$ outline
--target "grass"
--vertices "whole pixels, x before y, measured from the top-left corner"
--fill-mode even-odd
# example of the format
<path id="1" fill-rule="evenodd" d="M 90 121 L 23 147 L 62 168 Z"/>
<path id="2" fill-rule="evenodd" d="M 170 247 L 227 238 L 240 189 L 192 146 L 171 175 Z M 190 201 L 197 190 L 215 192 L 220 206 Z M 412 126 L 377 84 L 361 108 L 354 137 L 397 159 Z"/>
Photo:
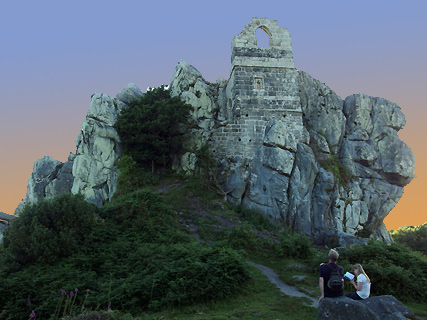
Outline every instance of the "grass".
<path id="1" fill-rule="evenodd" d="M 405 303 L 405 306 L 409 308 L 410 310 L 414 312 L 415 315 L 417 320 L 427 320 L 427 305 L 422 303 L 408 302 L 409 303 Z"/>
<path id="2" fill-rule="evenodd" d="M 318 282 L 319 280 L 317 274 L 309 270 L 314 266 L 310 263 L 305 263 L 299 260 L 291 259 L 281 259 L 269 258 L 268 261 L 268 266 L 274 270 L 278 274 L 282 281 L 289 285 L 295 286 L 300 291 L 312 297 L 316 298 L 320 297 L 320 290 L 318 287 Z M 260 264 L 266 264 L 265 258 L 258 258 Z M 302 276 L 306 277 L 300 280 L 296 277 Z M 303 268 L 300 268 L 294 266 L 299 266 Z"/>
<path id="3" fill-rule="evenodd" d="M 298 298 L 292 298 L 281 293 L 279 289 L 268 281 L 268 279 L 257 269 L 252 266 L 253 281 L 247 292 L 226 301 L 213 302 L 201 305 L 197 305 L 185 308 L 176 309 L 149 315 L 140 319 L 157 319 L 164 317 L 163 319 L 169 319 L 186 320 L 191 319 L 196 320 L 245 319 L 251 320 L 270 319 L 308 319 L 317 319 L 317 309 L 302 305 L 302 299 Z"/>
<path id="4" fill-rule="evenodd" d="M 228 246 L 243 254 L 245 261 L 251 261 L 272 268 L 286 284 L 295 286 L 301 291 L 312 297 L 316 298 L 320 296 L 316 266 L 323 262 L 327 254 L 325 250 L 314 249 L 308 256 L 297 259 L 290 249 L 295 247 L 293 242 L 283 242 L 278 233 L 288 232 L 293 240 L 297 239 L 292 232 L 271 222 L 255 211 L 242 209 L 223 202 L 213 190 L 205 188 L 205 182 L 199 176 L 189 178 L 173 177 L 161 180 L 157 186 L 150 186 L 151 190 L 163 199 L 165 204 L 173 208 L 173 212 L 168 216 L 159 216 L 155 223 L 146 225 L 147 220 L 139 219 L 131 213 L 139 208 L 133 198 L 117 197 L 104 208 L 102 217 L 106 222 L 115 224 L 105 229 L 109 234 L 92 235 L 93 239 L 104 244 L 107 239 L 118 237 L 118 232 L 112 232 L 116 228 L 133 239 L 124 250 L 123 244 L 128 243 L 128 239 L 117 239 L 120 250 L 132 251 L 136 244 L 131 242 L 140 238 L 145 241 L 159 241 L 158 232 L 170 232 L 168 225 L 181 224 L 181 228 L 189 233 L 198 233 L 202 241 L 209 246 Z M 317 309 L 307 306 L 302 298 L 295 298 L 285 295 L 256 268 L 248 265 L 252 279 L 234 295 L 222 300 L 211 301 L 184 306 L 166 307 L 158 311 L 148 311 L 142 308 L 140 314 L 126 314 L 130 309 L 106 311 L 106 302 L 102 299 L 102 305 L 98 310 L 88 314 L 83 314 L 70 318 L 77 320 L 115 319 L 126 320 L 167 320 L 196 319 L 200 320 L 221 319 L 308 319 L 317 319 Z M 82 283 L 90 280 L 79 278 L 77 269 L 73 272 L 73 268 L 88 263 L 90 269 L 97 266 L 87 262 L 86 253 L 74 256 L 73 264 L 66 267 L 69 286 L 78 280 Z M 420 303 L 406 303 L 420 320 L 427 320 L 427 306 Z M 112 263 L 111 269 L 122 267 L 123 281 L 130 276 L 126 267 L 128 262 L 122 266 Z M 92 301 L 97 301 L 96 296 L 105 291 L 108 286 L 104 284 L 94 291 Z M 163 206 L 156 202 L 155 209 L 146 218 L 154 219 Z M 66 276 L 57 279 L 56 287 L 63 287 Z M 147 238 L 136 234 L 142 230 L 153 233 Z M 115 247 L 109 244 L 112 257 L 117 255 Z M 140 205 L 150 206 L 150 197 Z M 99 270 L 101 274 L 107 270 L 100 263 Z M 135 277 L 135 281 L 141 278 L 144 268 Z M 112 308 L 118 307 L 118 301 L 113 300 Z M 277 251 L 277 244 L 281 245 L 283 250 Z M 305 276 L 300 281 L 294 276 Z M 165 244 L 169 243 L 167 239 L 162 239 Z M 127 286 L 131 286 L 135 283 L 130 281 Z M 92 274 L 99 274 L 97 268 Z M 184 239 L 189 234 L 185 234 L 180 238 Z M 139 229 L 135 229 L 136 224 L 140 224 Z M 163 225 L 164 231 L 157 229 Z M 304 268 L 294 268 L 295 264 Z M 26 296 L 21 297 L 25 304 Z M 41 269 L 50 270 L 47 266 Z M 142 196 L 141 189 L 138 197 Z M 50 273 L 44 271 L 45 276 Z M 95 275 L 92 282 L 96 282 Z M 76 283 L 79 287 L 84 285 Z"/>
<path id="5" fill-rule="evenodd" d="M 250 267 L 253 279 L 249 287 L 239 295 L 226 300 L 193 305 L 192 306 L 167 309 L 159 312 L 152 312 L 143 314 L 137 317 L 132 317 L 119 314 L 121 313 L 112 314 L 112 319 L 154 320 L 234 320 L 242 319 L 249 320 L 274 319 L 305 320 L 317 319 L 317 309 L 304 305 L 302 298 L 296 298 L 290 297 L 284 294 L 263 275 L 259 270 L 254 267 Z"/>

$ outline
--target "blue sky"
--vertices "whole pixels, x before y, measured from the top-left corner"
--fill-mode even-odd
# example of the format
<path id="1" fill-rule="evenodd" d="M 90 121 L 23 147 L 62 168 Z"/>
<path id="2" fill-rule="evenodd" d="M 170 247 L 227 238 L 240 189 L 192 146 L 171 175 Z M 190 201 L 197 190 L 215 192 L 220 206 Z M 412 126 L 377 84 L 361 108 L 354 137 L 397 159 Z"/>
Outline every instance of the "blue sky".
<path id="1" fill-rule="evenodd" d="M 168 1 L 147 3 L 143 1 L 18 1 L 1 1 L 0 37 L 0 149 L 2 153 L 0 165 L 0 210 L 11 214 L 21 198 L 25 197 L 27 183 L 34 161 L 46 155 L 62 161 L 67 159 L 69 152 L 75 152 L 75 141 L 88 110 L 92 93 L 101 92 L 114 96 L 129 83 L 133 82 L 143 90 L 147 87 L 170 83 L 177 62 L 182 59 L 195 66 L 207 80 L 213 82 L 220 77 L 229 78 L 231 41 L 255 15 L 278 20 L 280 26 L 288 28 L 292 38 L 295 66 L 323 82 L 343 98 L 353 93 L 361 93 L 382 97 L 397 103 L 406 116 L 407 126 L 398 134 L 415 152 L 417 177 L 405 190 L 405 195 L 386 221 L 390 229 L 405 224 L 419 224 L 427 221 L 422 203 L 427 174 L 425 146 L 427 106 L 423 95 L 426 90 L 427 24 L 425 17 L 427 2 L 421 1 L 212 1 Z"/>

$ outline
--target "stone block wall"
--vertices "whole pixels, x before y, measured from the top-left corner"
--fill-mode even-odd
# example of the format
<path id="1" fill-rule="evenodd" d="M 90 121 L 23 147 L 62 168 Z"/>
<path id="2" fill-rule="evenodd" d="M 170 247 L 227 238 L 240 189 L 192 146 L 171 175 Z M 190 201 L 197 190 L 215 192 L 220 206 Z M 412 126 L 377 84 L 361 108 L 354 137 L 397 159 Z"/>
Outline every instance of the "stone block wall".
<path id="1" fill-rule="evenodd" d="M 294 68 L 292 45 L 291 38 L 289 32 L 286 28 L 278 26 L 278 20 L 270 20 L 264 17 L 254 17 L 249 24 L 247 24 L 240 34 L 234 37 L 232 43 L 232 59 L 231 57 L 232 70 L 237 66 L 256 66 L 273 67 Z M 257 46 L 257 42 L 256 31 L 260 28 L 265 31 L 269 37 L 269 48 L 261 48 Z"/>
<path id="2" fill-rule="evenodd" d="M 218 157 L 232 157 L 237 156 L 250 158 L 254 155 L 257 148 L 262 144 L 267 122 L 273 119 L 280 120 L 289 126 L 289 130 L 293 131 L 298 140 L 302 139 L 302 111 L 298 91 L 297 70 L 286 68 L 245 67 L 235 67 L 229 82 L 229 93 L 228 106 L 231 110 L 231 117 L 223 126 L 218 128 L 212 135 L 211 141 L 214 154 Z"/>
<path id="3" fill-rule="evenodd" d="M 262 145 L 266 126 L 269 121 L 274 119 L 281 120 L 296 138 L 297 142 L 305 140 L 302 119 L 302 113 L 298 81 L 298 71 L 294 68 L 291 38 L 287 29 L 279 26 L 277 21 L 256 16 L 232 41 L 231 73 L 226 90 L 227 98 L 228 119 L 218 128 L 213 133 L 211 139 L 212 152 L 219 158 L 226 157 L 231 158 L 238 156 L 246 158 L 252 158 L 257 148 Z M 256 30 L 262 28 L 269 35 L 269 48 L 257 47 Z"/>

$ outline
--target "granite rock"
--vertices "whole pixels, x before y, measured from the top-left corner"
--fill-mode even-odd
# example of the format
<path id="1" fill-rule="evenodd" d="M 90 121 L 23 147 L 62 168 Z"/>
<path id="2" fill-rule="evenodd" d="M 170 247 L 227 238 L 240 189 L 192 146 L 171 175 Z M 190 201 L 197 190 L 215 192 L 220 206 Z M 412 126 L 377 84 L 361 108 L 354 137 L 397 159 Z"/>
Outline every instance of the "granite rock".
<path id="1" fill-rule="evenodd" d="M 368 319 L 373 320 L 397 320 L 410 318 L 414 319 L 414 313 L 406 307 L 394 297 L 389 295 L 377 296 L 362 300 L 354 300 L 346 297 L 328 298 L 324 298 L 320 301 L 318 311 L 318 319 L 321 320 L 331 319 L 338 320 L 364 320 Z"/>

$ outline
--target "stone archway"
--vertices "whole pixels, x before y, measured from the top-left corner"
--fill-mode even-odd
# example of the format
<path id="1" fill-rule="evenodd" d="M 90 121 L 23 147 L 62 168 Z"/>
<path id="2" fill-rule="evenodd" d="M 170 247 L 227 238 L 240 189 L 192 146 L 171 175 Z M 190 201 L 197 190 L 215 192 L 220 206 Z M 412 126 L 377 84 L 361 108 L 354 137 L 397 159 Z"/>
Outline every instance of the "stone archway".
<path id="1" fill-rule="evenodd" d="M 257 47 L 260 47 L 269 48 L 272 41 L 271 40 L 272 35 L 268 28 L 264 26 L 261 26 L 255 30 L 256 35 L 255 35 L 257 42 Z"/>

